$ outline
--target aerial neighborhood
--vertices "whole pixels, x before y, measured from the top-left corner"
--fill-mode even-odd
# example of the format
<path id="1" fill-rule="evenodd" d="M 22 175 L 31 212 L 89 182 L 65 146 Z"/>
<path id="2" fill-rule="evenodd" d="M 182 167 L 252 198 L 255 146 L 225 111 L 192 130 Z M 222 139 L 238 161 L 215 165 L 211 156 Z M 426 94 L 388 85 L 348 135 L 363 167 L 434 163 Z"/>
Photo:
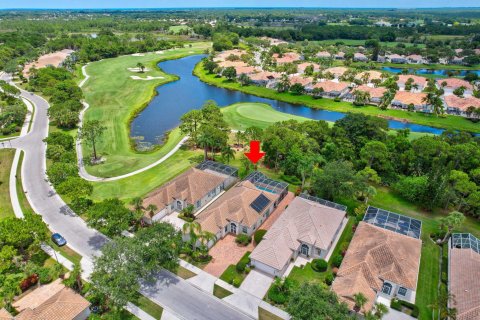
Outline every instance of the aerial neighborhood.
<path id="1" fill-rule="evenodd" d="M 0 270 L 0 320 L 250 320 L 480 320 L 480 9 L 479 4 L 442 3 L 432 0 L 416 9 L 405 8 L 407 4 L 373 0 L 372 8 L 350 8 L 339 2 L 324 5 L 331 8 L 301 7 L 301 2 L 284 1 L 292 7 L 283 8 L 268 0 L 252 7 L 226 0 L 219 9 L 202 0 L 190 9 L 182 3 L 157 2 L 166 8 L 147 8 L 149 1 L 137 0 L 138 8 L 123 8 L 123 2 L 90 3 L 94 8 L 73 9 L 73 3 L 53 0 L 26 3 L 21 0 L 0 6 Z"/>

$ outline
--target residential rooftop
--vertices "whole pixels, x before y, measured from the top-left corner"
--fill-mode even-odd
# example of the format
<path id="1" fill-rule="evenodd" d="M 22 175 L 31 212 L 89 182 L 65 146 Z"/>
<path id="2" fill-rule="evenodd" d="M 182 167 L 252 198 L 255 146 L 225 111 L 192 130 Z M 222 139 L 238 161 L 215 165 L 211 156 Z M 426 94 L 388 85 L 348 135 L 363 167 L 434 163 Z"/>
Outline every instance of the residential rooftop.
<path id="1" fill-rule="evenodd" d="M 445 87 L 448 88 L 452 89 L 456 89 L 463 86 L 464 87 L 469 90 L 473 90 L 473 86 L 467 81 L 462 79 L 456 78 L 447 78 L 443 79 L 438 79 L 437 82 L 438 85 L 443 86 L 446 84 Z"/>
<path id="2" fill-rule="evenodd" d="M 427 94 L 422 92 L 423 93 L 404 91 L 397 91 L 393 100 L 398 101 L 404 105 L 408 105 L 412 104 L 417 106 L 418 105 L 423 105 L 427 103 L 423 100 L 426 98 Z"/>

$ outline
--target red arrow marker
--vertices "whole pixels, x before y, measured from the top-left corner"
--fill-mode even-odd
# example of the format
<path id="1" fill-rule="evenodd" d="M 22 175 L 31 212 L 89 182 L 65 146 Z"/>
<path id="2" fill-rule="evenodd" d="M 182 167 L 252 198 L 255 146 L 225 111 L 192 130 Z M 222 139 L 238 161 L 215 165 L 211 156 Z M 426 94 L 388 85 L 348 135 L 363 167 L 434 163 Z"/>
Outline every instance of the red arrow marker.
<path id="1" fill-rule="evenodd" d="M 246 152 L 245 154 L 250 161 L 255 164 L 266 154 L 264 152 L 260 152 L 260 141 L 253 140 L 251 141 L 250 142 L 250 152 Z"/>

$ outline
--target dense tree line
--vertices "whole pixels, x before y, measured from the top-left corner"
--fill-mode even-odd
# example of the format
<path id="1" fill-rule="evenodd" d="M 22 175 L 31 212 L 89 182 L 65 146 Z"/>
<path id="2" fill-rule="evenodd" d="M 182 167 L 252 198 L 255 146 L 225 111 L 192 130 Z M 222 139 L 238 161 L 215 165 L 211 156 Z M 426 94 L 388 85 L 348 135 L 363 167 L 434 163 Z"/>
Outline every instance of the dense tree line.
<path id="1" fill-rule="evenodd" d="M 27 113 L 27 109 L 24 103 L 20 100 L 19 96 L 20 92 L 16 87 L 9 84 L 2 80 L 0 80 L 0 135 L 9 135 L 15 132 L 19 132 L 20 131 L 24 121 Z"/>

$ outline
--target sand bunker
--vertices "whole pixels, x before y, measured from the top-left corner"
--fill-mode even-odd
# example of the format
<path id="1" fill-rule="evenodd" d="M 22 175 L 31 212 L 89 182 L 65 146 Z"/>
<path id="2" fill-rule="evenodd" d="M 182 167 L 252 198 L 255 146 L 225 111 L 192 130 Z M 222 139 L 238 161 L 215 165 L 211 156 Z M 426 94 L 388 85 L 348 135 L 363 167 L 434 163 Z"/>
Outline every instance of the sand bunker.
<path id="1" fill-rule="evenodd" d="M 164 51 L 157 51 L 154 53 L 159 54 L 164 54 Z"/>
<path id="2" fill-rule="evenodd" d="M 135 54 L 131 54 L 131 56 L 145 56 L 145 54 L 139 53 L 133 53 Z"/>
<path id="3" fill-rule="evenodd" d="M 148 76 L 146 78 L 142 78 L 137 76 L 130 76 L 131 79 L 136 80 L 144 80 L 144 81 L 160 79 L 164 79 L 165 78 L 160 76 L 156 77 Z"/>
<path id="4" fill-rule="evenodd" d="M 129 71 L 134 72 L 140 73 L 141 71 L 141 69 L 137 67 L 133 67 L 135 68 L 127 68 Z M 151 71 L 147 68 L 144 68 L 143 72 L 144 70 L 144 72 Z"/>
<path id="5" fill-rule="evenodd" d="M 43 68 L 50 65 L 55 67 L 59 67 L 71 53 L 75 51 L 68 49 L 63 50 L 43 55 L 39 57 L 37 61 L 25 65 L 23 72 L 24 75 L 27 76 L 29 75 L 29 71 L 33 66 L 37 69 Z"/>

